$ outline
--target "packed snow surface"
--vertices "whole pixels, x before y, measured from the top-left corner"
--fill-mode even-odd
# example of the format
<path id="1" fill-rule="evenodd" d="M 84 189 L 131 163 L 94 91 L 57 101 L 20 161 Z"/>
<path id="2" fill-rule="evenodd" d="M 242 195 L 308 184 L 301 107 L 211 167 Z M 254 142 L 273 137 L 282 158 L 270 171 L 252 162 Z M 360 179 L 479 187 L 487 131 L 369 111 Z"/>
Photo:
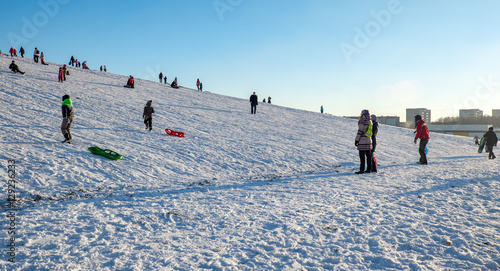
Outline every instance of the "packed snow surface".
<path id="1" fill-rule="evenodd" d="M 0 107 L 2 183 L 1 187 L 2 217 L 0 270 L 369 270 L 500 270 L 500 207 L 499 162 L 479 153 L 470 138 L 431 133 L 427 166 L 417 165 L 418 149 L 413 143 L 413 130 L 380 125 L 376 155 L 379 164 L 377 173 L 358 175 L 359 157 L 353 142 L 358 128 L 355 120 L 267 104 L 258 104 L 256 115 L 251 115 L 249 101 L 186 88 L 174 89 L 160 83 L 136 79 L 136 89 L 123 88 L 128 76 L 71 68 L 66 83 L 57 82 L 58 64 L 40 65 L 29 59 L 15 58 L 25 76 L 9 72 L 10 57 L 0 56 Z M 61 98 L 65 93 L 71 96 L 75 110 L 72 145 L 61 143 Z M 92 146 L 111 149 L 124 156 L 124 160 L 114 161 L 90 153 L 87 149 Z M 142 119 L 143 106 L 150 99 L 155 110 L 152 132 L 146 131 Z M 8 190 L 8 160 L 15 160 L 15 190 Z M 185 138 L 165 135 L 165 128 L 185 132 Z M 14 212 L 8 207 L 7 198 L 15 192 L 17 199 Z M 15 234 L 9 231 L 10 217 L 15 216 Z M 179 77 L 179 85 L 194 86 L 195 82 L 185 82 Z M 14 260 L 8 253 L 13 247 L 16 253 Z"/>

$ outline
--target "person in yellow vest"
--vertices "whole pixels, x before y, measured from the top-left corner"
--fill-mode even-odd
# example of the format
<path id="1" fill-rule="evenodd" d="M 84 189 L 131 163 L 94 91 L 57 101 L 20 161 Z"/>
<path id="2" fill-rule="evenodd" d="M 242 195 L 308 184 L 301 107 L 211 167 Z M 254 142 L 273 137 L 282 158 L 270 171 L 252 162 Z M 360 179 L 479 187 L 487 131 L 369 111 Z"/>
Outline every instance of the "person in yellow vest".
<path id="1" fill-rule="evenodd" d="M 357 173 L 355 174 L 372 173 L 372 165 L 371 161 L 372 159 L 371 155 L 372 145 L 372 123 L 370 114 L 368 109 L 364 109 L 366 110 L 362 110 L 358 123 L 358 131 L 355 140 L 355 145 L 359 151 L 360 163 L 360 170 L 354 173 Z M 365 169 L 365 164 L 367 165 L 366 170 Z"/>

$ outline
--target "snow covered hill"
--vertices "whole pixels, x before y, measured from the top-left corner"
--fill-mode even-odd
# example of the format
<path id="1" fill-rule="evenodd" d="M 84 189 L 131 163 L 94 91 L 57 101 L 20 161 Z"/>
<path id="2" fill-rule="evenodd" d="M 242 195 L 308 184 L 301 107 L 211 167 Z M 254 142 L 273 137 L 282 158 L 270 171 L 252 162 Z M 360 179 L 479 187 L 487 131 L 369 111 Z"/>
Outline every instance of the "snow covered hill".
<path id="1" fill-rule="evenodd" d="M 3 199 L 0 270 L 360 270 L 373 269 L 398 270 L 500 270 L 500 179 L 498 162 L 478 153 L 471 139 L 432 133 L 429 145 L 429 166 L 417 166 L 418 154 L 411 130 L 381 125 L 378 137 L 377 159 L 380 165 L 378 173 L 354 175 L 360 162 L 353 142 L 358 124 L 353 120 L 266 104 L 259 104 L 256 115 L 250 115 L 249 101 L 186 88 L 174 89 L 160 83 L 136 79 L 136 89 L 123 88 L 128 76 L 71 68 L 67 82 L 57 83 L 58 64 L 42 65 L 33 63 L 31 59 L 15 58 L 25 76 L 7 70 L 12 58 L 0 55 L 0 160 L 4 169 L 0 192 Z M 73 144 L 62 144 L 60 107 L 63 94 L 71 95 L 75 110 L 75 122 L 72 128 Z M 152 132 L 145 131 L 141 112 L 147 100 L 152 100 L 155 111 Z M 112 161 L 88 152 L 90 146 L 113 149 L 125 157 L 120 161 Z M 15 189 L 7 187 L 9 159 L 15 161 Z M 186 132 L 185 139 L 166 135 L 165 128 Z M 15 212 L 8 208 L 7 197 L 14 193 L 18 199 Z M 180 85 L 195 85 L 180 78 Z M 15 234 L 9 229 L 14 222 Z M 15 251 L 15 258 L 6 252 Z"/>

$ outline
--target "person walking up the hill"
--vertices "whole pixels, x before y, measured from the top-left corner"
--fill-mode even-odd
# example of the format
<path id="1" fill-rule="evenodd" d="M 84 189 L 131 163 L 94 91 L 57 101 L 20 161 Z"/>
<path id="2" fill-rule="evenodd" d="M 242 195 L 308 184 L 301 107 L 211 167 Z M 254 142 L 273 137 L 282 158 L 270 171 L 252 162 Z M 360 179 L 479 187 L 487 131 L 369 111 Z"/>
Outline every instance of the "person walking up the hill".
<path id="1" fill-rule="evenodd" d="M 58 82 L 59 82 L 63 83 L 64 79 L 64 71 L 62 67 L 59 68 L 58 78 Z"/>
<path id="2" fill-rule="evenodd" d="M 146 126 L 146 131 L 148 128 L 150 132 L 152 129 L 152 123 L 153 113 L 155 113 L 154 108 L 150 105 L 152 104 L 152 100 L 151 100 L 147 102 L 145 107 L 144 108 L 143 115 L 144 123 Z"/>
<path id="3" fill-rule="evenodd" d="M 360 117 L 358 121 L 358 130 L 357 134 L 355 138 L 355 145 L 359 151 L 360 165 L 360 170 L 354 173 L 359 174 L 368 173 L 372 172 L 372 165 L 371 161 L 372 159 L 371 155 L 372 145 L 372 123 L 370 115 L 369 110 L 365 109 L 366 110 L 362 110 Z M 365 172 L 365 161 L 367 166 Z"/>
<path id="4" fill-rule="evenodd" d="M 256 114 L 256 108 L 258 104 L 258 97 L 254 91 L 252 95 L 251 95 L 249 100 L 251 105 L 251 114 Z M 264 101 L 265 103 L 265 98 Z"/>
<path id="5" fill-rule="evenodd" d="M 200 91 L 203 91 L 203 85 L 200 81 Z"/>
<path id="6" fill-rule="evenodd" d="M 320 110 L 320 111 L 322 115 L 324 111 L 323 106 L 324 105 L 321 105 Z"/>
<path id="7" fill-rule="evenodd" d="M 70 65 L 73 66 L 74 66 L 75 62 L 75 60 L 74 56 L 71 56 L 70 61 Z"/>
<path id="8" fill-rule="evenodd" d="M 167 84 L 167 77 L 165 74 L 164 79 L 164 84 Z"/>
<path id="9" fill-rule="evenodd" d="M 198 78 L 196 84 L 198 91 L 200 91 L 200 81 Z"/>
<path id="10" fill-rule="evenodd" d="M 35 47 L 34 54 L 34 62 L 37 63 L 38 63 L 40 54 L 40 51 L 36 48 Z"/>
<path id="11" fill-rule="evenodd" d="M 62 104 L 62 116 L 63 118 L 61 126 L 61 130 L 65 140 L 62 141 L 62 143 L 66 143 L 70 144 L 71 142 L 72 137 L 70 129 L 73 122 L 74 117 L 73 114 L 74 109 L 73 108 L 72 102 L 69 95 L 64 95 L 62 98 L 63 103 Z"/>
<path id="12" fill-rule="evenodd" d="M 12 58 L 15 54 L 15 50 L 12 46 L 9 51 L 9 52 Z"/>
<path id="13" fill-rule="evenodd" d="M 66 81 L 66 75 L 69 75 L 68 69 L 66 64 L 64 64 L 62 68 L 63 72 L 63 80 Z"/>
<path id="14" fill-rule="evenodd" d="M 488 158 L 491 159 L 495 159 L 496 157 L 493 152 L 493 146 L 496 146 L 498 141 L 497 135 L 496 134 L 493 130 L 493 126 L 490 126 L 488 130 L 484 135 L 484 136 L 486 139 L 485 146 L 486 144 L 487 149 L 489 152 Z"/>
<path id="15" fill-rule="evenodd" d="M 19 51 L 20 53 L 22 58 L 24 58 L 25 51 L 23 47 L 21 47 Z"/>
<path id="16" fill-rule="evenodd" d="M 371 172 L 377 172 L 377 165 L 376 160 L 374 156 L 374 154 L 377 144 L 377 136 L 379 125 L 376 115 L 372 114 L 371 116 L 372 124 L 372 141 L 371 160 Z"/>
<path id="17" fill-rule="evenodd" d="M 427 165 L 428 163 L 425 152 L 426 146 L 430 138 L 428 128 L 426 124 L 422 119 L 420 115 L 415 115 L 416 128 L 414 141 L 415 145 L 417 143 L 417 139 L 420 139 L 419 149 L 420 159 L 417 163 L 420 164 Z"/>
<path id="18" fill-rule="evenodd" d="M 163 78 L 163 74 L 161 71 L 159 75 L 159 79 L 160 85 L 162 82 Z"/>
<path id="19" fill-rule="evenodd" d="M 103 68 L 104 72 L 107 72 L 107 68 L 105 64 Z"/>
<path id="20" fill-rule="evenodd" d="M 24 75 L 26 73 L 21 71 L 20 71 L 18 66 L 17 65 L 14 60 L 13 60 L 11 64 L 9 65 L 9 69 L 10 69 L 15 73 L 20 73 Z"/>
<path id="21" fill-rule="evenodd" d="M 271 97 L 269 95 L 268 99 L 268 103 L 271 104 Z"/>

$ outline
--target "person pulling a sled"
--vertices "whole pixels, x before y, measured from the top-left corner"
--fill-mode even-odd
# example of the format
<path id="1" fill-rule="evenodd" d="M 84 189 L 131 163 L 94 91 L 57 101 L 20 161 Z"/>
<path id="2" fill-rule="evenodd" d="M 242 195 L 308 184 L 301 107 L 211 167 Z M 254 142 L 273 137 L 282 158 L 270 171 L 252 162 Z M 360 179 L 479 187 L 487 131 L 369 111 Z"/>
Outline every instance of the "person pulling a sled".
<path id="1" fill-rule="evenodd" d="M 144 108 L 143 115 L 144 123 L 146 126 L 146 131 L 148 128 L 151 132 L 152 128 L 152 121 L 153 113 L 155 113 L 154 108 L 150 105 L 152 104 L 152 100 L 149 100 Z"/>
<path id="2" fill-rule="evenodd" d="M 372 159 L 371 155 L 372 147 L 372 124 L 371 117 L 369 111 L 366 109 L 361 111 L 361 115 L 358 121 L 358 130 L 357 134 L 355 138 L 355 145 L 359 151 L 360 163 L 360 170 L 356 172 L 356 174 L 371 173 L 372 171 L 372 165 L 371 161 Z M 365 164 L 367 165 L 366 170 L 365 169 Z"/>
<path id="3" fill-rule="evenodd" d="M 63 121 L 62 119 L 61 129 L 62 133 L 65 138 L 65 140 L 61 142 L 70 144 L 72 138 L 70 129 L 73 122 L 74 117 L 73 114 L 74 108 L 73 110 L 72 102 L 69 95 L 64 95 L 62 98 L 63 103 L 62 104 L 62 113 Z"/>
<path id="4" fill-rule="evenodd" d="M 493 146 L 496 146 L 498 141 L 497 135 L 496 134 L 493 130 L 493 126 L 490 126 L 488 130 L 484 135 L 484 136 L 486 140 L 485 144 L 489 153 L 488 158 L 491 159 L 495 159 L 496 157 L 493 152 Z"/>

